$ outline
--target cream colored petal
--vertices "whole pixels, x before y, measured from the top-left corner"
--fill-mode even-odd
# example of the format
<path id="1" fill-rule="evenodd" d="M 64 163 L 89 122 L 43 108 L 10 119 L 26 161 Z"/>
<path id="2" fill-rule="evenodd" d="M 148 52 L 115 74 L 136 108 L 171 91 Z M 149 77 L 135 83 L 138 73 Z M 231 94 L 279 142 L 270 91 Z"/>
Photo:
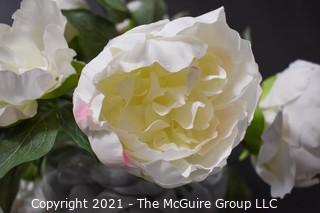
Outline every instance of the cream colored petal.
<path id="1" fill-rule="evenodd" d="M 8 33 L 11 29 L 11 27 L 10 26 L 6 24 L 0 23 L 0 39 L 2 35 Z"/>
<path id="2" fill-rule="evenodd" d="M 205 104 L 201 102 L 197 101 L 195 102 L 189 102 L 179 108 L 176 109 L 172 111 L 171 115 L 172 119 L 176 121 L 185 129 L 192 129 L 194 125 L 195 117 L 196 119 L 197 112 L 200 108 L 204 108 L 205 106 Z"/>
<path id="3" fill-rule="evenodd" d="M 129 132 L 136 132 L 141 131 L 144 129 L 145 125 L 144 115 L 145 113 L 145 107 L 140 105 L 141 106 L 129 106 L 124 109 L 123 110 L 120 116 L 120 124 L 119 128 L 120 128 Z"/>
<path id="4" fill-rule="evenodd" d="M 20 75 L 14 73 L 10 71 L 0 71 L 0 98 L 5 101 L 9 103 L 18 105 L 22 103 L 27 100 L 34 100 L 39 98 L 47 92 L 52 86 L 52 82 L 53 80 L 51 75 L 47 72 L 43 70 L 39 69 L 34 69 L 25 72 Z"/>
<path id="5" fill-rule="evenodd" d="M 167 114 L 173 109 L 183 106 L 185 103 L 185 99 L 186 89 L 184 88 L 175 88 L 173 89 L 167 89 L 167 91 L 163 97 L 160 97 L 155 100 L 152 104 L 152 108 L 158 115 L 163 116 Z"/>
<path id="6" fill-rule="evenodd" d="M 9 104 L 5 104 L 1 105 L 0 110 L 0 127 L 6 127 L 11 125 L 15 123 L 20 120 L 30 118 L 34 116 L 36 114 L 37 110 L 37 102 L 35 101 L 31 101 L 25 103 L 21 105 L 16 105 L 16 106 Z"/>
<path id="7" fill-rule="evenodd" d="M 53 58 L 52 57 L 54 65 L 53 63 L 52 65 L 54 68 L 52 72 L 49 72 L 53 75 L 59 77 L 59 81 L 61 81 L 55 86 L 58 87 L 71 75 L 75 74 L 76 72 L 74 67 L 72 66 L 71 61 L 72 61 L 75 54 L 74 50 L 67 48 L 69 49 L 58 49 L 55 53 L 54 57 Z"/>
<path id="8" fill-rule="evenodd" d="M 156 98 L 164 95 L 164 91 L 166 91 L 160 87 L 159 83 L 158 78 L 155 73 L 151 73 L 150 86 L 150 88 L 147 95 L 146 95 L 145 99 L 147 102 L 151 102 L 152 101 Z"/>
<path id="9" fill-rule="evenodd" d="M 60 82 L 55 86 L 57 87 L 61 85 L 61 84 L 66 78 L 75 73 L 75 69 L 72 67 L 71 62 L 76 54 L 74 50 L 68 48 L 67 40 L 64 37 L 64 30 L 61 26 L 50 24 L 46 26 L 43 37 L 44 47 L 44 53 L 47 58 L 51 59 L 49 65 L 52 71 L 51 73 L 56 77 L 59 77 Z"/>
<path id="10" fill-rule="evenodd" d="M 4 69 L 8 69 L 14 72 L 18 73 L 22 73 L 30 69 L 37 68 L 45 68 L 47 65 L 47 61 L 43 57 L 41 52 L 35 44 L 29 38 L 17 33 L 8 33 L 1 38 L 0 45 L 0 62 Z"/>
<path id="11" fill-rule="evenodd" d="M 66 22 L 66 18 L 62 14 L 60 10 L 57 6 L 55 2 L 51 1 L 37 0 L 25 0 L 21 2 L 21 8 L 12 15 L 14 20 L 12 28 L 16 33 L 22 34 L 32 40 L 37 45 L 39 49 L 43 50 L 45 45 L 43 39 L 43 35 L 48 25 L 52 24 L 57 26 L 64 30 Z"/>
<path id="12" fill-rule="evenodd" d="M 45 52 L 51 56 L 53 56 L 58 49 L 63 49 L 68 48 L 68 45 L 64 37 L 64 28 L 63 28 L 60 26 L 53 24 L 49 24 L 45 27 L 43 36 L 44 48 Z"/>

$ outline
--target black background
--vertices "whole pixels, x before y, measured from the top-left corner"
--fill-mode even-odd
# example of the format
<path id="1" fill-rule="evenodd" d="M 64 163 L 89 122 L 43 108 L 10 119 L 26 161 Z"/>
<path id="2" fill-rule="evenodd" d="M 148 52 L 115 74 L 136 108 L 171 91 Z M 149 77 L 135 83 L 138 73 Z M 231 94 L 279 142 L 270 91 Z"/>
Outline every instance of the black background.
<path id="1" fill-rule="evenodd" d="M 167 0 L 169 13 L 171 15 L 183 10 L 189 11 L 189 15 L 196 16 L 215 9 L 221 6 L 225 6 L 228 24 L 239 32 L 243 32 L 246 27 L 250 27 L 251 31 L 253 51 L 260 68 L 262 75 L 266 77 L 281 71 L 296 59 L 303 59 L 318 63 L 320 63 L 320 0 Z M 279 208 L 275 210 L 264 210 L 263 212 L 320 212 L 320 186 L 299 189 L 294 189 L 292 193 L 279 202 Z M 238 163 L 237 158 L 242 147 L 238 147 L 229 160 L 229 170 L 236 170 L 236 175 L 243 179 L 251 188 L 253 195 L 253 199 L 258 198 L 263 198 L 270 199 L 269 187 L 260 180 L 256 175 L 248 160 Z M 11 23 L 11 15 L 19 6 L 21 0 L 0 0 L 0 23 Z M 87 0 L 98 13 L 101 12 L 95 5 L 94 0 Z M 262 212 L 260 211 L 251 209 L 252 212 Z"/>

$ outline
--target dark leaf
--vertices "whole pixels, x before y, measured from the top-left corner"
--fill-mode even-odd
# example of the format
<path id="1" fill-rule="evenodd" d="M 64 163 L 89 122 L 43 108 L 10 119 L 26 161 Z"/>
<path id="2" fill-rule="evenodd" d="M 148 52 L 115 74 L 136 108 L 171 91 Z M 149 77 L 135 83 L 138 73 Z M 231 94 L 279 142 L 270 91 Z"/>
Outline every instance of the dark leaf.
<path id="1" fill-rule="evenodd" d="M 14 201 L 19 188 L 20 181 L 26 165 L 22 165 L 13 169 L 3 177 L 0 180 L 0 213 L 1 211 L 1 207 L 4 212 L 10 212 L 12 205 Z"/>
<path id="2" fill-rule="evenodd" d="M 59 111 L 59 115 L 58 115 L 60 123 L 62 128 L 61 130 L 68 136 L 77 144 L 82 148 L 89 152 L 89 153 L 93 153 L 91 147 L 87 138 L 81 131 L 77 125 L 75 121 L 74 117 L 72 113 L 72 104 L 68 104 L 70 105 L 67 105 Z"/>
<path id="3" fill-rule="evenodd" d="M 67 17 L 68 21 L 78 30 L 78 34 L 77 38 L 75 38 L 79 49 L 78 55 L 78 59 L 87 62 L 91 60 L 100 53 L 105 46 L 111 38 L 115 37 L 117 34 L 114 24 L 102 17 L 98 16 L 94 14 L 88 10 L 84 9 L 75 9 L 73 10 L 63 10 L 63 14 Z"/>
<path id="4" fill-rule="evenodd" d="M 132 13 L 133 18 L 134 18 L 138 25 L 146 24 L 150 23 L 163 19 L 163 18 L 167 11 L 167 6 L 164 0 L 142 0 L 142 6 Z"/>
<path id="5" fill-rule="evenodd" d="M 246 132 L 245 138 L 244 139 L 244 143 L 245 149 L 247 149 L 251 154 L 256 155 L 258 154 L 260 147 L 261 146 L 263 142 L 261 137 L 264 130 L 264 123 L 265 123 L 263 114 L 260 108 L 258 106 L 254 114 L 254 117 L 251 123 Z"/>
<path id="6" fill-rule="evenodd" d="M 0 178 L 4 176 L 8 171 L 16 166 L 21 164 L 25 162 L 32 161 L 38 159 L 46 154 L 50 151 L 54 144 L 58 131 L 59 127 L 57 118 L 55 110 L 52 109 L 44 112 L 40 109 L 38 115 L 32 119 L 30 119 L 18 125 L 4 137 L 0 141 Z"/>
<path id="7" fill-rule="evenodd" d="M 122 21 L 126 18 L 129 17 L 129 12 L 126 6 L 126 2 L 122 0 L 98 0 L 97 2 L 103 7 L 106 12 L 107 19 L 114 23 L 117 23 Z"/>
<path id="8" fill-rule="evenodd" d="M 276 79 L 276 75 L 272 75 L 274 76 L 271 76 L 264 80 L 262 84 L 262 91 L 263 89 L 262 94 L 260 100 L 263 100 L 269 93 Z"/>

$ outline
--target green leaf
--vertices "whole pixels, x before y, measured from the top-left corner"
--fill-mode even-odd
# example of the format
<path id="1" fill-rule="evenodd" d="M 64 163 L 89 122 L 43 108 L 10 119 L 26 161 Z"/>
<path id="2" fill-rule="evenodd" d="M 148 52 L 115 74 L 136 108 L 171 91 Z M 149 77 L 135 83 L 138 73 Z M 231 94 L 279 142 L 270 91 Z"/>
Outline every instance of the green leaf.
<path id="1" fill-rule="evenodd" d="M 82 70 L 85 65 L 86 64 L 80 61 L 75 60 L 71 62 L 76 71 L 76 73 L 68 77 L 62 84 L 62 85 L 51 92 L 47 94 L 40 98 L 44 100 L 47 99 L 52 99 L 57 98 L 66 94 L 71 91 L 77 86 L 80 76 Z"/>
<path id="2" fill-rule="evenodd" d="M 35 163 L 33 162 L 29 162 L 31 163 L 28 163 L 24 172 L 22 176 L 22 177 L 24 180 L 33 181 L 37 179 L 38 177 L 39 171 L 38 171 L 39 169 Z"/>
<path id="3" fill-rule="evenodd" d="M 263 81 L 262 86 L 262 94 L 260 98 L 260 100 L 263 100 L 269 93 L 270 92 L 273 85 L 276 79 L 276 75 L 274 75 L 267 78 L 267 79 Z"/>
<path id="4" fill-rule="evenodd" d="M 78 59 L 87 62 L 91 60 L 100 53 L 107 43 L 111 39 L 117 35 L 117 32 L 114 25 L 109 21 L 104 18 L 94 14 L 88 10 L 84 9 L 74 9 L 72 10 L 63 10 L 63 14 L 67 17 L 68 21 L 78 30 L 78 36 L 74 42 L 78 44 L 74 44 L 78 49 Z"/>
<path id="5" fill-rule="evenodd" d="M 3 212 L 10 212 L 13 203 L 16 197 L 17 191 L 18 193 L 20 181 L 25 168 L 25 166 L 23 165 L 13 169 L 6 175 L 0 179 L 0 213 L 2 207 Z"/>
<path id="6" fill-rule="evenodd" d="M 261 146 L 263 142 L 261 136 L 264 130 L 264 127 L 265 123 L 263 114 L 262 110 L 258 107 L 257 106 L 255 113 L 254 112 L 254 117 L 251 123 L 246 132 L 245 138 L 244 139 L 244 143 L 245 149 L 247 149 L 251 154 L 256 155 L 258 154 L 260 147 Z"/>
<path id="7" fill-rule="evenodd" d="M 122 21 L 128 17 L 129 17 L 129 11 L 127 7 L 126 6 L 126 2 L 122 0 L 98 0 L 97 2 L 103 7 L 106 12 L 106 15 L 107 19 L 114 23 L 117 23 Z"/>
<path id="8" fill-rule="evenodd" d="M 78 145 L 85 150 L 92 154 L 93 153 L 91 147 L 87 138 L 81 131 L 77 125 L 75 121 L 74 117 L 72 113 L 72 104 L 70 104 L 60 110 L 58 116 L 60 123 L 63 132 L 68 136 Z"/>
<path id="9" fill-rule="evenodd" d="M 167 11 L 167 6 L 164 0 L 142 0 L 142 4 L 140 8 L 133 12 L 132 13 L 133 18 L 134 18 L 138 25 L 146 24 L 150 23 L 163 19 L 163 18 Z"/>
<path id="10" fill-rule="evenodd" d="M 253 193 L 250 187 L 245 179 L 244 180 L 242 175 L 240 170 L 239 172 L 236 168 L 228 166 L 228 175 L 227 186 L 225 195 L 224 199 L 227 200 L 252 200 L 253 197 Z M 232 209 L 236 211 L 229 211 L 232 212 L 239 212 L 239 210 L 237 209 Z"/>
<path id="11" fill-rule="evenodd" d="M 252 122 L 248 128 L 244 139 L 244 146 L 245 148 L 241 154 L 239 158 L 239 160 L 243 160 L 251 154 L 254 155 L 258 155 L 261 146 L 263 142 L 263 141 L 261 137 L 263 133 L 265 125 L 265 122 L 262 110 L 258 107 L 257 108 L 255 112 L 254 117 Z M 269 93 L 276 79 L 276 75 L 272 76 L 271 76 L 265 80 L 262 84 L 262 89 L 263 91 L 261 97 L 260 96 L 260 101 L 264 99 Z"/>
<path id="12" fill-rule="evenodd" d="M 72 63 L 72 65 L 75 69 L 77 74 L 80 75 L 83 69 L 86 64 L 84 62 L 76 60 L 73 60 Z"/>
<path id="13" fill-rule="evenodd" d="M 4 176 L 7 172 L 16 166 L 26 162 L 31 161 L 38 159 L 46 154 L 50 151 L 53 146 L 58 132 L 59 126 L 55 114 L 55 110 L 49 110 L 48 111 L 46 107 L 43 111 L 39 109 L 38 115 L 32 119 L 30 119 L 16 126 L 13 131 L 10 131 L 10 134 L 0 140 L 0 178 Z"/>
<path id="14" fill-rule="evenodd" d="M 246 158 L 250 156 L 250 152 L 246 149 L 244 149 L 241 153 L 239 157 L 239 160 L 242 161 L 246 159 Z"/>

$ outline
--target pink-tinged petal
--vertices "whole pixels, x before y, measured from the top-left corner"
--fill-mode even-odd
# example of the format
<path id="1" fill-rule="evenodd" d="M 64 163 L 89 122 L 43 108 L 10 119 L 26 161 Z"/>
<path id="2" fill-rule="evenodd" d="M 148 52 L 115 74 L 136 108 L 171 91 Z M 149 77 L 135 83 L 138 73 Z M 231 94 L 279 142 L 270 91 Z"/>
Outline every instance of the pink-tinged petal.
<path id="1" fill-rule="evenodd" d="M 125 150 L 123 153 L 123 164 L 128 167 L 133 167 L 133 163 L 130 158 L 127 152 Z"/>
<path id="2" fill-rule="evenodd" d="M 75 107 L 74 111 L 75 119 L 77 123 L 81 129 L 86 129 L 86 128 L 88 125 L 88 118 L 92 118 L 91 117 L 92 114 L 88 104 L 84 102 L 80 102 L 78 106 Z"/>

